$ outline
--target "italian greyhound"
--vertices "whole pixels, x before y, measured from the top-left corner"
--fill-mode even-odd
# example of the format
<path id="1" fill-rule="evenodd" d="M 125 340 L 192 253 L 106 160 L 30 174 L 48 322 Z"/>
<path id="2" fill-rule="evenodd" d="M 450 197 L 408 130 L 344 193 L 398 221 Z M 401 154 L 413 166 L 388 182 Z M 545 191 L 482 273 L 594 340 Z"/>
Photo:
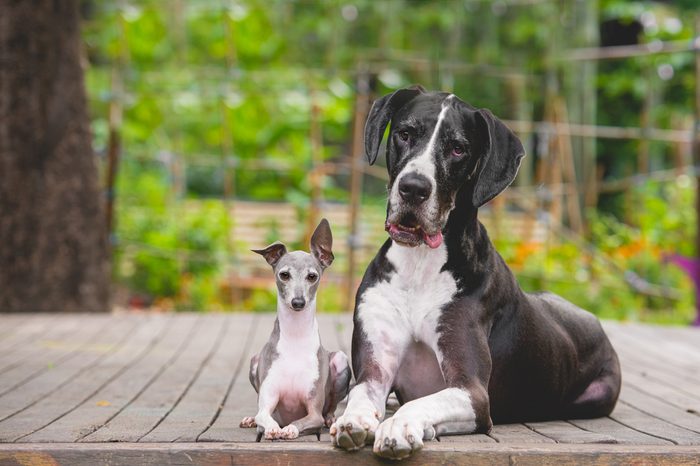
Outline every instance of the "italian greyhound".
<path id="1" fill-rule="evenodd" d="M 277 242 L 261 250 L 252 250 L 264 257 L 273 269 L 277 287 L 277 315 L 271 337 L 260 352 L 251 358 L 249 378 L 258 395 L 258 411 L 255 417 L 244 417 L 239 427 L 257 427 L 257 442 L 263 435 L 267 439 L 294 439 L 301 435 L 315 433 L 320 441 L 320 430 L 324 425 L 328 427 L 335 421 L 334 412 L 339 402 L 347 395 L 351 374 L 347 356 L 342 351 L 328 352 L 321 344 L 316 316 L 316 295 L 322 273 L 333 261 L 331 229 L 327 220 L 323 218 L 312 235 L 310 242 L 311 253 L 300 251 L 287 252 L 285 245 Z"/>

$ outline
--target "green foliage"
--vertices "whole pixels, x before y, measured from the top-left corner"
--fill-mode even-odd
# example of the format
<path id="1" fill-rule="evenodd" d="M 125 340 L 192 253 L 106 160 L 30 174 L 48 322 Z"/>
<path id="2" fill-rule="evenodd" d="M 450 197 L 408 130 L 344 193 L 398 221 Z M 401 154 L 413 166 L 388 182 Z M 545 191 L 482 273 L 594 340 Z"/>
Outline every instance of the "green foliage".
<path id="1" fill-rule="evenodd" d="M 566 241 L 542 244 L 505 241 L 496 244 L 504 259 L 513 267 L 523 288 L 529 291 L 547 290 L 559 294 L 579 306 L 605 318 L 685 323 L 691 320 L 693 312 L 693 285 L 681 270 L 665 260 L 670 253 L 691 255 L 694 250 L 695 218 L 693 206 L 695 187 L 688 176 L 684 175 L 669 183 L 644 182 L 631 191 L 629 202 L 636 206 L 636 227 L 622 222 L 610 214 L 591 212 L 589 221 L 592 248 L 588 249 Z M 645 295 L 632 287 L 625 276 L 631 272 L 645 281 L 662 289 L 680 292 L 680 300 Z"/>
<path id="2" fill-rule="evenodd" d="M 303 0 L 172 1 L 140 0 L 118 3 L 99 0 L 84 2 L 89 12 L 83 31 L 90 65 L 86 78 L 96 149 L 103 152 L 108 143 L 110 106 L 116 101 L 124 109 L 119 132 L 123 149 L 118 183 L 115 279 L 131 289 L 183 309 L 210 309 L 228 306 L 225 292 L 229 222 L 220 199 L 228 188 L 237 199 L 287 201 L 295 206 L 302 223 L 310 205 L 312 156 L 311 133 L 315 106 L 321 134 L 320 160 L 338 161 L 349 155 L 353 127 L 355 83 L 359 69 L 370 69 L 376 76 L 377 95 L 414 82 L 454 92 L 504 118 L 542 118 L 548 78 L 561 75 L 561 90 L 577 96 L 568 77 L 578 75 L 581 65 L 565 60 L 566 49 L 588 45 L 580 40 L 584 26 L 576 10 L 585 2 L 517 2 L 466 0 L 425 1 L 409 0 L 358 0 L 351 2 Z M 624 318 L 651 318 L 644 313 L 671 309 L 674 316 L 686 316 L 692 293 L 681 272 L 661 261 L 662 252 L 694 253 L 692 191 L 682 180 L 666 185 L 643 185 L 624 195 L 601 195 L 600 212 L 591 214 L 591 241 L 601 257 L 582 254 L 579 247 L 568 243 L 535 246 L 507 240 L 498 245 L 527 289 L 550 289 L 599 314 Z M 597 124 L 616 126 L 640 126 L 644 101 L 651 96 L 650 126 L 682 129 L 691 119 L 690 102 L 694 92 L 693 53 L 681 53 L 599 62 L 596 73 Z M 674 5 L 643 1 L 599 0 L 600 19 L 644 20 L 651 24 L 641 37 L 642 42 L 691 40 L 694 0 L 685 0 Z M 635 174 L 638 141 L 598 139 L 595 148 L 607 180 Z M 644 298 L 631 290 L 620 270 L 631 270 L 651 282 L 683 290 L 682 302 Z M 324 177 L 323 193 L 326 200 L 348 202 L 348 175 L 343 173 Z M 381 208 L 385 198 L 385 180 L 365 177 L 364 208 Z M 276 296 L 272 290 L 256 290 L 243 298 L 246 309 L 273 310 Z M 669 144 L 650 144 L 651 169 L 667 168 L 675 149 Z M 319 298 L 328 310 L 342 307 L 343 291 L 329 285 Z M 267 227 L 268 242 L 279 238 L 279 224 Z"/>
<path id="3" fill-rule="evenodd" d="M 169 187 L 160 170 L 125 165 L 119 179 L 119 190 L 125 205 L 118 204 L 117 247 L 117 279 L 136 292 L 161 299 L 174 300 L 179 309 L 211 309 L 221 306 L 219 285 L 223 278 L 227 233 L 231 226 L 221 203 L 214 200 L 198 202 L 194 206 L 184 200 L 168 199 Z"/>

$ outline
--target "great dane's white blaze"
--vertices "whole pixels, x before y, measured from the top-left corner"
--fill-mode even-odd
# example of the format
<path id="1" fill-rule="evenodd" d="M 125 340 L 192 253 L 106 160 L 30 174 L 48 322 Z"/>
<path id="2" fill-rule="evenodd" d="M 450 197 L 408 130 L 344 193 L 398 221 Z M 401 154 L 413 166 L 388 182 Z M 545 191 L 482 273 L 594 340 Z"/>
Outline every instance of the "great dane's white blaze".
<path id="1" fill-rule="evenodd" d="M 450 94 L 444 100 L 441 105 L 441 110 L 434 128 L 428 143 L 420 155 L 411 160 L 402 170 L 397 177 L 390 194 L 390 201 L 392 206 L 396 206 L 400 204 L 400 200 L 399 187 L 402 177 L 409 173 L 416 173 L 425 176 L 429 181 L 431 185 L 431 194 L 424 207 L 426 216 L 432 219 L 436 217 L 439 208 L 436 194 L 435 155 L 435 145 L 446 114 L 450 108 L 450 102 L 454 95 Z"/>

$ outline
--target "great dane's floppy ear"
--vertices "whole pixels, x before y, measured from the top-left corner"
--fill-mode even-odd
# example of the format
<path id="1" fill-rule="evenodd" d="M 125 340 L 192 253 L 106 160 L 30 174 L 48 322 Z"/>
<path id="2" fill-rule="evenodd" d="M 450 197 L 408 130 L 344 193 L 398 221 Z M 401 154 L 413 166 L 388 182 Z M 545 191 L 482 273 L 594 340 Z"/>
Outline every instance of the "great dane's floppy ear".
<path id="1" fill-rule="evenodd" d="M 502 122 L 486 109 L 481 109 L 476 112 L 477 126 L 483 145 L 481 158 L 477 161 L 478 165 L 475 169 L 478 173 L 472 199 L 474 207 L 479 207 L 494 198 L 506 188 L 515 178 L 522 158 L 525 154 L 522 144 L 515 134 Z"/>
<path id="2" fill-rule="evenodd" d="M 325 218 L 323 218 L 312 235 L 310 242 L 310 247 L 312 255 L 315 257 L 324 269 L 331 265 L 334 259 L 334 256 L 332 252 L 332 235 L 329 223 Z"/>
<path id="3" fill-rule="evenodd" d="M 279 261 L 287 252 L 285 245 L 279 242 L 276 242 L 263 249 L 259 250 L 253 250 L 251 251 L 263 256 L 268 263 L 270 265 L 274 268 Z"/>
<path id="4" fill-rule="evenodd" d="M 415 85 L 410 87 L 398 90 L 391 94 L 388 94 L 374 101 L 366 122 L 364 131 L 365 151 L 370 165 L 374 164 L 377 158 L 382 139 L 386 128 L 394 113 L 417 95 L 425 91 L 423 87 L 419 85 Z"/>

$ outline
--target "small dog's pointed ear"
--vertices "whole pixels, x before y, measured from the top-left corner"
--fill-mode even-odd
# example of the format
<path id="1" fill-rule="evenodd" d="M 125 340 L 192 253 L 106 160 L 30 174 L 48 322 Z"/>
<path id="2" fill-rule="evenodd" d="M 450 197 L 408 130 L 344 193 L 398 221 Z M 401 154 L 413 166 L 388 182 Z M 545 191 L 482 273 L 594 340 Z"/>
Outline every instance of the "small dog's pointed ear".
<path id="1" fill-rule="evenodd" d="M 388 94 L 374 101 L 366 122 L 364 130 L 364 139 L 366 155 L 370 165 L 375 163 L 386 127 L 396 111 L 402 107 L 409 101 L 419 94 L 425 91 L 423 87 L 419 85 L 415 85 L 408 88 L 400 89 L 390 94 Z"/>
<path id="2" fill-rule="evenodd" d="M 287 252 L 286 247 L 283 243 L 276 242 L 263 249 L 257 250 L 253 249 L 251 251 L 256 253 L 262 255 L 268 263 L 270 265 L 274 268 L 279 261 Z"/>
<path id="3" fill-rule="evenodd" d="M 325 218 L 323 218 L 312 235 L 310 242 L 310 247 L 312 255 L 315 257 L 324 269 L 331 265 L 334 259 L 334 256 L 332 252 L 332 234 L 329 223 Z"/>
<path id="4" fill-rule="evenodd" d="M 472 202 L 475 207 L 479 207 L 495 197 L 509 186 L 516 177 L 522 158 L 525 154 L 522 144 L 516 135 L 487 109 L 481 109 L 476 112 L 477 128 L 482 147 L 478 149 L 481 155 L 475 168 L 476 183 L 474 189 Z"/>

